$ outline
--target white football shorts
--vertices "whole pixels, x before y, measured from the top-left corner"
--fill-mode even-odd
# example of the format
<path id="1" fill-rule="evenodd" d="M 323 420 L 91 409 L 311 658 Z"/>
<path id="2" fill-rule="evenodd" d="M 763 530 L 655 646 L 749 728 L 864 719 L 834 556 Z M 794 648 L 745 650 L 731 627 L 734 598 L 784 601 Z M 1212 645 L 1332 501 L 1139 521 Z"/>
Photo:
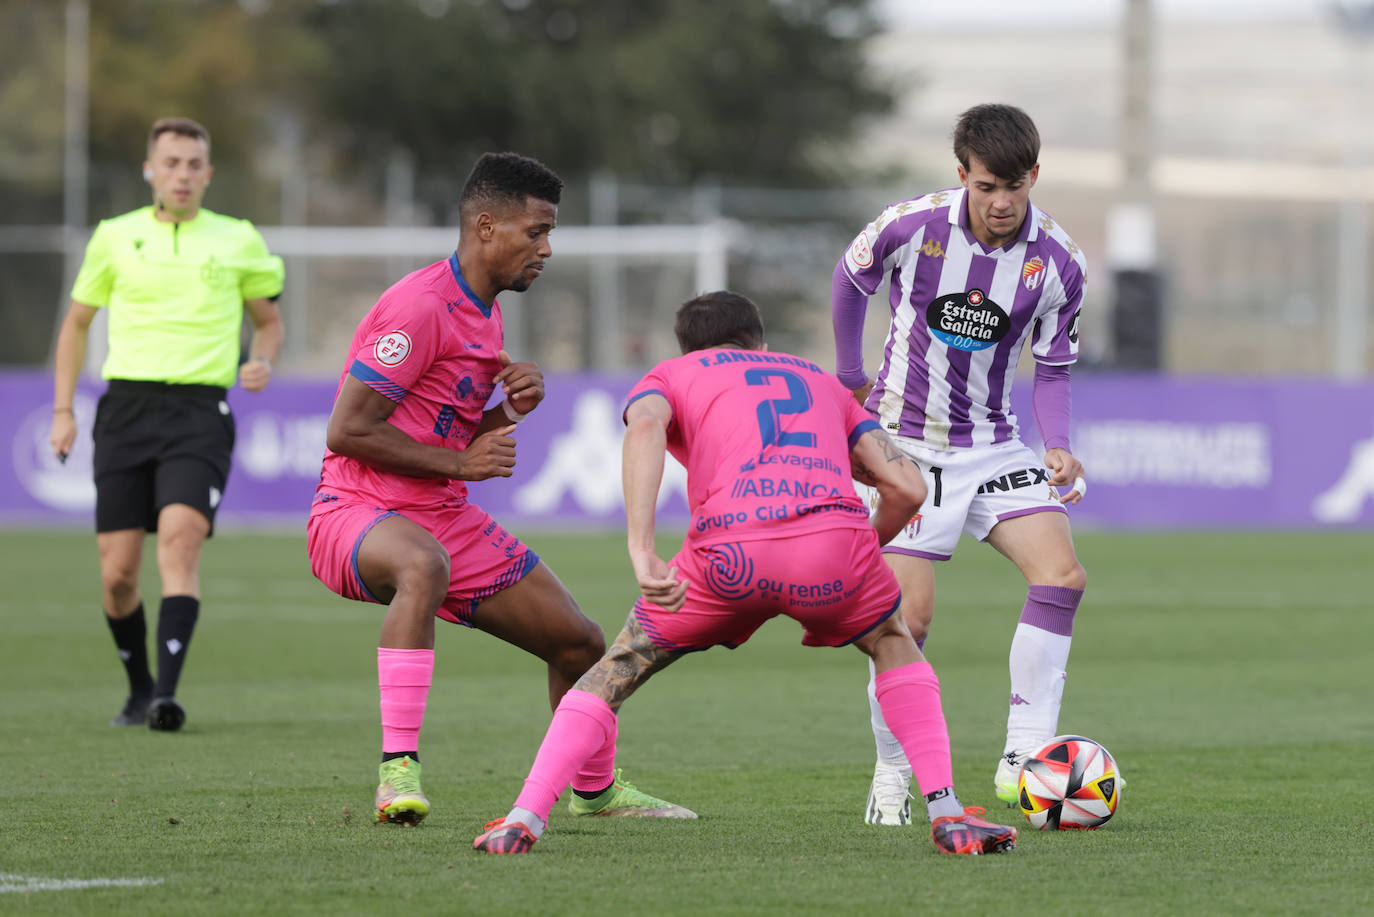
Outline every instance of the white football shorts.
<path id="1" fill-rule="evenodd" d="M 919 518 L 908 525 L 883 548 L 884 553 L 897 553 L 947 561 L 953 554 L 963 532 L 983 541 L 998 522 L 1019 516 L 1043 512 L 1065 512 L 1055 488 L 1049 484 L 1050 473 L 1038 456 L 1018 440 L 992 445 L 946 451 L 932 450 L 919 440 L 890 434 L 904 453 L 919 465 L 929 490 Z M 856 488 L 872 507 L 876 499 L 876 491 L 856 482 Z"/>

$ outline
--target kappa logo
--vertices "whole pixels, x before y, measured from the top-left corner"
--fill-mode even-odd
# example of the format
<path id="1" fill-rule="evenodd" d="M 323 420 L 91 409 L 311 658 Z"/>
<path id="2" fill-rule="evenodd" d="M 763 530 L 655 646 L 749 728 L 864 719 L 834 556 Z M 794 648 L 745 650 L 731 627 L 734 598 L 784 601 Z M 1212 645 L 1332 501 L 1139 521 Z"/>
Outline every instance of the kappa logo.
<path id="1" fill-rule="evenodd" d="M 931 239 L 927 239 L 919 250 L 921 254 L 937 258 L 943 258 L 947 255 L 938 241 Z"/>
<path id="2" fill-rule="evenodd" d="M 1026 262 L 1023 267 L 1023 284 L 1028 291 L 1034 291 L 1040 284 L 1043 279 L 1046 266 L 1042 258 L 1036 256 Z"/>
<path id="3" fill-rule="evenodd" d="M 397 329 L 383 335 L 379 338 L 374 346 L 374 356 L 378 363 L 387 366 L 396 366 L 403 362 L 408 356 L 412 347 L 411 339 L 405 332 Z"/>
<path id="4" fill-rule="evenodd" d="M 624 503 L 621 482 L 621 471 L 624 429 L 618 395 L 592 388 L 579 394 L 567 414 L 566 427 L 549 441 L 544 462 L 529 483 L 517 489 L 512 497 L 514 508 L 520 513 L 546 516 L 558 513 L 565 503 L 593 515 L 618 514 L 623 522 Z M 658 499 L 659 507 L 670 499 L 685 507 L 687 477 L 685 467 L 668 455 Z"/>
<path id="5" fill-rule="evenodd" d="M 1347 464 L 1340 477 L 1314 499 L 1311 506 L 1312 516 L 1321 522 L 1331 524 L 1346 524 L 1358 521 L 1365 512 L 1365 505 L 1374 495 L 1374 437 L 1353 442 Z"/>

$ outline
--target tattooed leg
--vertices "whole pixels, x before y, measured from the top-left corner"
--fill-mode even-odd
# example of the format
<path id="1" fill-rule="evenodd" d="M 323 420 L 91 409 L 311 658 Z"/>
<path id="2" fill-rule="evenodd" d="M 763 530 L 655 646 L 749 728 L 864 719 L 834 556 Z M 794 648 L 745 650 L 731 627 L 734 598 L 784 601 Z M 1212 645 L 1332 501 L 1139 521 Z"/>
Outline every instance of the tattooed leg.
<path id="1" fill-rule="evenodd" d="M 617 711 L 623 702 L 652 675 L 664 668 L 683 654 L 668 651 L 654 645 L 632 612 L 618 637 L 602 658 L 580 677 L 574 687 L 597 696 L 606 701 L 613 711 Z"/>

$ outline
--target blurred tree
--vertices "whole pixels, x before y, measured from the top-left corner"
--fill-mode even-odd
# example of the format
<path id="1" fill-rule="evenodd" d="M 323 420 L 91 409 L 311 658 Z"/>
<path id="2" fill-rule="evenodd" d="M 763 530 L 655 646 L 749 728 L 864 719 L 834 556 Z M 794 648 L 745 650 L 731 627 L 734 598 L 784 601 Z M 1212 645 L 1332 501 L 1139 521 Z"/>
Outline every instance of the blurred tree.
<path id="1" fill-rule="evenodd" d="M 305 200 L 303 184 L 331 179 L 357 201 L 380 198 L 381 177 L 399 152 L 414 165 L 421 197 L 436 223 L 448 219 L 471 161 L 484 150 L 513 149 L 543 158 L 572 181 L 602 169 L 644 184 L 680 185 L 718 176 L 740 184 L 815 186 L 854 179 L 831 171 L 864 119 L 891 111 L 894 97 L 866 67 L 863 42 L 880 28 L 868 0 L 293 0 L 87 0 L 90 15 L 89 212 L 92 221 L 147 203 L 147 189 L 139 174 L 148 127 L 156 117 L 179 114 L 195 117 L 211 129 L 216 176 L 209 207 L 269 224 L 281 219 L 287 190 Z M 0 0 L 0 222 L 50 224 L 61 220 L 65 9 L 60 0 Z M 40 362 L 46 358 L 54 314 L 66 301 L 55 256 L 0 253 L 0 362 Z"/>
<path id="2" fill-rule="evenodd" d="M 102 0 L 90 3 L 90 149 L 94 216 L 142 201 L 137 169 L 149 123 L 160 115 L 187 114 L 205 123 L 214 136 L 214 158 L 219 171 L 253 173 L 284 119 L 305 124 L 310 144 L 378 172 L 397 148 L 410 153 L 420 173 L 451 174 L 486 149 L 518 149 L 546 159 L 568 175 L 608 169 L 635 180 L 676 184 L 723 173 L 744 184 L 815 185 L 831 181 L 822 152 L 848 142 L 863 118 L 890 112 L 894 97 L 866 68 L 862 43 L 879 29 L 869 0 L 737 0 L 718 4 L 688 0 Z M 0 183 L 22 176 L 35 189 L 61 187 L 63 4 L 0 0 L 0 127 Z"/>
<path id="3" fill-rule="evenodd" d="M 567 175 L 606 169 L 643 182 L 683 183 L 716 173 L 742 183 L 813 185 L 835 179 L 822 165 L 821 148 L 850 140 L 862 118 L 891 111 L 894 97 L 866 69 L 862 42 L 879 28 L 867 0 L 734 0 L 728 4 L 672 0 L 339 0 L 315 4 L 303 17 L 328 50 L 327 66 L 309 80 L 320 126 L 335 129 L 335 147 L 368 163 L 381 163 L 398 147 L 410 151 L 421 174 L 464 172 L 472 157 L 486 149 L 515 149 L 544 159 Z"/>

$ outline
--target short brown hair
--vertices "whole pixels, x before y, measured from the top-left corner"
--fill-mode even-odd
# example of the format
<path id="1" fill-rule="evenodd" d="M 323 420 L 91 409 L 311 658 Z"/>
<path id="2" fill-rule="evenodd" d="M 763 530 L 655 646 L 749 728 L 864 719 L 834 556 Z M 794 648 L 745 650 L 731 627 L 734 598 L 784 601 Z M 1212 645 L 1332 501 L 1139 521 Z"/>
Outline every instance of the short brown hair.
<path id="1" fill-rule="evenodd" d="M 960 116 L 953 133 L 953 146 L 956 157 L 965 170 L 969 170 L 971 157 L 976 157 L 998 178 L 1013 180 L 1022 177 L 1037 164 L 1040 148 L 1040 139 L 1037 128 L 1029 116 L 1020 108 L 1003 104 L 982 104 L 969 109 Z"/>
<path id="2" fill-rule="evenodd" d="M 733 346 L 752 351 L 761 348 L 764 342 L 761 313 L 754 302 L 743 295 L 729 291 L 718 291 L 700 295 L 684 303 L 676 313 L 674 329 L 682 354 L 718 346 Z"/>
<path id="3" fill-rule="evenodd" d="M 205 127 L 195 120 L 184 117 L 164 117 L 156 120 L 151 127 L 148 139 L 148 153 L 150 157 L 157 138 L 166 132 L 205 141 L 208 155 L 211 141 L 209 132 Z"/>

